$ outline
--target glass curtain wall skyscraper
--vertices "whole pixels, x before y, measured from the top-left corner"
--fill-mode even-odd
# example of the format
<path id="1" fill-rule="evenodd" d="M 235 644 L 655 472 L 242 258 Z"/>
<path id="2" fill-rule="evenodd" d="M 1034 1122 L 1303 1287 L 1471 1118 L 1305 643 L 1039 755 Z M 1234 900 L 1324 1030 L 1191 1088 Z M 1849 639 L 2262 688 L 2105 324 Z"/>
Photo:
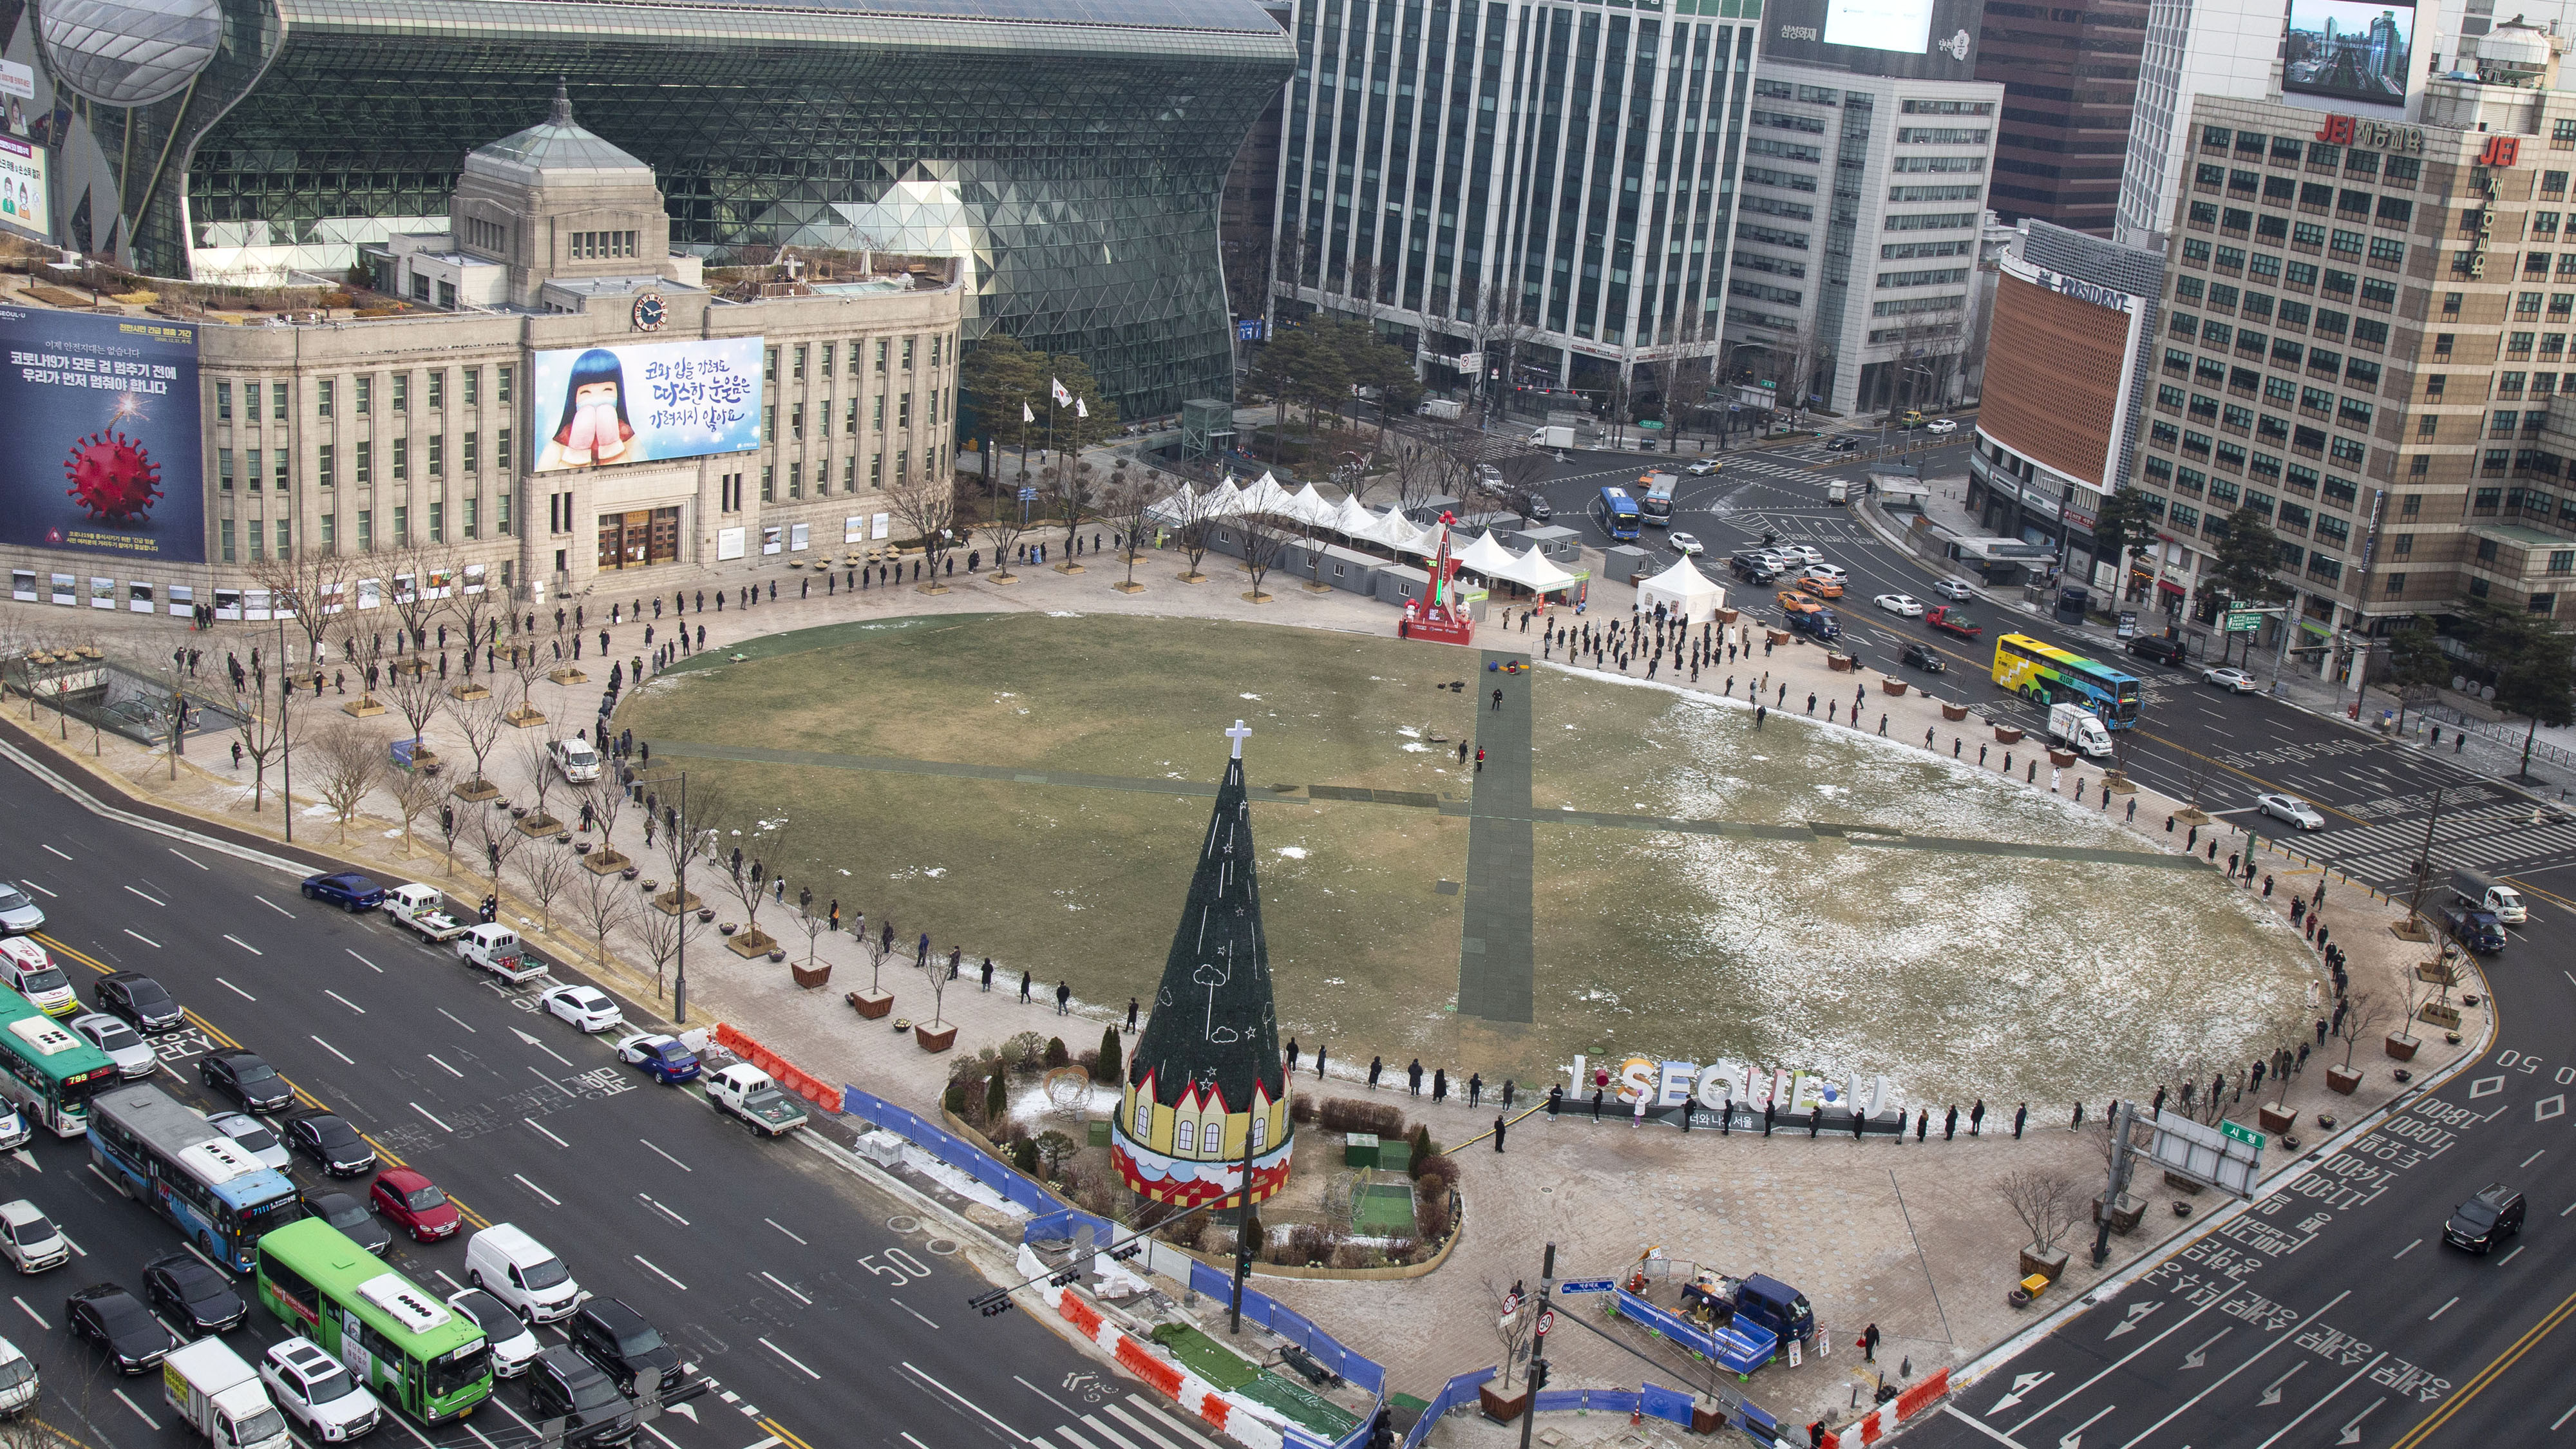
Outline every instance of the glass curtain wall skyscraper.
<path id="1" fill-rule="evenodd" d="M 1637 370 L 1710 356 L 1717 344 L 1760 0 L 1675 0 L 1663 11 L 1519 0 L 1300 0 L 1294 25 L 1300 65 L 1289 95 L 1282 152 L 1275 290 L 1278 307 L 1363 317 L 1423 349 L 1430 383 L 1471 393 L 1504 380 L 1570 383 L 1608 395 Z M 1628 401 L 1640 410 L 1651 404 L 1649 380 Z"/>

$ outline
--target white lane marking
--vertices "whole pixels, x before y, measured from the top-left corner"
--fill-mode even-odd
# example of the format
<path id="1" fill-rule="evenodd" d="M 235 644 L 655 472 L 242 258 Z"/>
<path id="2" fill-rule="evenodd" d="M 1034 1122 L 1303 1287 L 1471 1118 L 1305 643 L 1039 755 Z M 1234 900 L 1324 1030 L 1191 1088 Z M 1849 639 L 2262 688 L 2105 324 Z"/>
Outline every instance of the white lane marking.
<path id="1" fill-rule="evenodd" d="M 1098 1449 L 1091 1442 L 1083 1438 L 1073 1430 L 1071 1426 L 1057 1426 L 1056 1433 L 1073 1449 Z"/>
<path id="2" fill-rule="evenodd" d="M 758 1275 L 807 1306 L 812 1306 L 812 1301 L 782 1281 L 764 1270 Z"/>
<path id="3" fill-rule="evenodd" d="M 247 1001 L 256 1002 L 256 997 L 224 978 L 219 976 L 215 978 L 221 986 L 222 985 Z"/>
<path id="4" fill-rule="evenodd" d="M 575 1065 L 555 1052 L 536 1037 L 513 1027 L 513 1033 L 526 1045 L 531 1046 L 545 1053 L 570 1069 L 579 1070 Z"/>
<path id="5" fill-rule="evenodd" d="M 2430 1322 L 2438 1319 L 2460 1300 L 2456 1294 L 2439 1308 L 2429 1315 L 2426 1321 Z"/>
<path id="6" fill-rule="evenodd" d="M 253 898 L 274 911 L 290 919 L 294 918 L 293 913 L 277 905 L 266 898 L 255 893 Z"/>
<path id="7" fill-rule="evenodd" d="M 2302 1412 L 2287 1425 L 2262 1442 L 2256 1449 L 2270 1449 L 2271 1445 L 2289 1433 L 2308 1417 L 2334 1398 L 2353 1382 L 2361 1377 L 2388 1356 L 2384 1351 Z"/>
<path id="8" fill-rule="evenodd" d="M 1061 1410 L 1069 1414 L 1075 1412 L 1072 1407 L 1023 1377 L 1015 1374 L 1014 1379 L 1025 1387 L 1045 1398 Z"/>
<path id="9" fill-rule="evenodd" d="M 2297 1335 L 2351 1295 L 2352 1290 L 2346 1289 L 2287 1331 L 2276 1336 L 2233 1369 L 2167 1413 L 2147 1429 L 2123 1445 L 2120 1449 L 2132 1449 L 2240 1373 L 2265 1357 L 2282 1343 L 2295 1340 Z"/>
<path id="10" fill-rule="evenodd" d="M 684 1227 L 692 1226 L 689 1222 L 674 1211 L 647 1195 L 639 1192 L 637 1196 L 642 1201 Z"/>
<path id="11" fill-rule="evenodd" d="M 1106 1413 L 1119 1420 L 1141 1436 L 1163 1449 L 1182 1449 L 1179 1443 L 1158 1433 L 1155 1426 L 1120 1404 L 1112 1403 L 1103 1406 Z M 1165 1416 L 1135 1400 L 1151 1414 L 1156 1422 L 1178 1430 L 1179 1426 L 1173 1423 Z"/>
<path id="12" fill-rule="evenodd" d="M 19 1307 L 44 1330 L 50 1332 L 50 1324 L 45 1318 L 25 1302 L 24 1298 L 13 1295 L 12 1301 Z"/>
<path id="13" fill-rule="evenodd" d="M 745 1449 L 771 1449 L 785 1442 L 778 1436 L 773 1434 L 751 1445 L 745 1447 Z"/>
<path id="14" fill-rule="evenodd" d="M 326 988 L 323 993 L 358 1014 L 367 1014 L 364 1008 L 339 995 L 336 991 Z"/>
<path id="15" fill-rule="evenodd" d="M 1216 1445 L 1183 1422 L 1166 1413 L 1157 1404 L 1131 1392 L 1127 1397 L 1126 1402 L 1155 1424 L 1168 1430 L 1181 1439 L 1202 1449 L 1217 1449 Z M 1137 1423 L 1137 1419 L 1125 1414 L 1119 1414 L 1123 1422 Z M 1116 1413 L 1117 1407 L 1112 1405 L 1110 1411 Z"/>
<path id="16" fill-rule="evenodd" d="M 774 1219 L 764 1218 L 764 1222 L 771 1226 L 790 1238 L 801 1246 L 808 1245 L 807 1241 L 791 1231 L 776 1223 Z M 2576 1210 L 2576 1205 L 2572 1205 L 2571 1210 Z"/>
<path id="17" fill-rule="evenodd" d="M 899 1300 L 889 1298 L 889 1301 L 913 1316 L 927 1326 L 935 1330 L 940 1327 L 937 1323 Z"/>
<path id="18" fill-rule="evenodd" d="M 921 1449 L 928 1449 L 930 1448 L 907 1431 L 899 1431 L 902 1438 Z M 754 1446 L 754 1449 L 759 1449 L 759 1446 Z"/>
<path id="19" fill-rule="evenodd" d="M 167 847 L 170 853 L 203 871 L 210 870 L 208 866 L 188 856 L 174 847 Z"/>
<path id="20" fill-rule="evenodd" d="M 58 894 L 31 879 L 24 879 L 22 883 L 50 898 L 59 898 Z"/>
<path id="21" fill-rule="evenodd" d="M 677 1442 L 653 1427 L 649 1422 L 639 1424 L 639 1427 L 670 1449 L 681 1449 Z"/>
<path id="22" fill-rule="evenodd" d="M 309 1038 L 346 1064 L 355 1066 L 354 1060 L 348 1057 L 338 1049 L 316 1035 Z"/>
<path id="23" fill-rule="evenodd" d="M 2553 1432 L 2562 1426 L 2572 1417 L 2576 1417 L 2576 1406 L 2572 1406 L 2549 1426 Z"/>
<path id="24" fill-rule="evenodd" d="M 382 975 L 383 968 L 377 965 L 352 949 L 345 948 L 348 954 L 373 970 Z"/>
<path id="25" fill-rule="evenodd" d="M 463 1074 L 432 1053 L 424 1053 L 428 1060 L 439 1066 L 453 1076 L 461 1078 Z"/>
<path id="26" fill-rule="evenodd" d="M 2522 1161 L 2518 1167 L 2527 1168 L 2535 1161 L 2548 1150 L 2543 1148 Z"/>
<path id="27" fill-rule="evenodd" d="M 570 1100 L 579 1100 L 577 1095 L 564 1088 L 551 1077 L 531 1065 L 527 1069 Z"/>
<path id="28" fill-rule="evenodd" d="M 40 843 L 41 848 L 68 862 L 73 860 L 74 858 L 50 845 Z"/>
<path id="29" fill-rule="evenodd" d="M 257 948 L 250 945 L 227 933 L 222 938 L 238 946 L 256 956 L 265 954 Z"/>
<path id="30" fill-rule="evenodd" d="M 2519 1244 L 2496 1263 L 2496 1267 L 2500 1268 L 2508 1263 L 2522 1251 L 2527 1244 Z"/>
<path id="31" fill-rule="evenodd" d="M 457 1281 L 443 1269 L 435 1270 L 438 1276 L 448 1283 L 453 1290 L 460 1292 L 466 1291 L 466 1285 Z"/>
<path id="32" fill-rule="evenodd" d="M 468 1423 L 460 1421 L 459 1426 L 463 1428 L 479 1443 L 487 1449 L 499 1449 L 498 1444 Z"/>
<path id="33" fill-rule="evenodd" d="M 641 1143 L 684 1171 L 694 1171 L 690 1167 L 648 1139 L 638 1138 Z"/>
<path id="34" fill-rule="evenodd" d="M 1025 1443 L 1034 1442 L 1014 1428 L 907 1361 L 903 1361 L 900 1366 L 956 1402 L 983 1418 L 1018 1442 Z"/>
<path id="35" fill-rule="evenodd" d="M 57 1232 L 77 1255 L 84 1257 L 88 1256 L 87 1251 L 66 1231 L 57 1226 Z"/>
<path id="36" fill-rule="evenodd" d="M 519 1174 L 514 1173 L 513 1177 L 529 1190 L 553 1206 L 560 1207 L 561 1203 L 531 1181 Z"/>
<path id="37" fill-rule="evenodd" d="M 453 1129 L 416 1102 L 406 1103 L 416 1112 L 444 1132 L 452 1133 Z"/>
<path id="38" fill-rule="evenodd" d="M 2402 1258 L 2420 1244 L 2424 1240 L 2420 1237 L 2410 1242 L 2405 1248 L 2392 1256 L 2392 1261 Z"/>
<path id="39" fill-rule="evenodd" d="M 1134 1441 L 1121 1434 L 1104 1422 L 1096 1415 L 1085 1415 L 1082 1422 L 1094 1432 L 1103 1436 L 1119 1449 L 1142 1449 Z"/>
<path id="40" fill-rule="evenodd" d="M 476 1033 L 477 1029 L 466 1023 L 443 1008 L 439 1008 L 440 1014 L 446 1016 L 453 1022 L 471 1033 Z"/>
<path id="41" fill-rule="evenodd" d="M 127 1396 L 121 1388 L 112 1389 L 113 1395 L 156 1432 L 161 1428 L 158 1422 Z"/>
<path id="42" fill-rule="evenodd" d="M 1943 1405 L 1943 1411 L 1981 1433 L 2010 1449 L 2024 1449 L 2019 1443 L 2002 1432 L 1994 1429 L 1963 1412 L 1954 1404 Z"/>
<path id="43" fill-rule="evenodd" d="M 548 1138 L 561 1148 L 569 1148 L 569 1143 L 547 1129 L 530 1117 L 522 1117 L 524 1123 Z"/>
<path id="44" fill-rule="evenodd" d="M 822 1376 L 805 1365 L 763 1336 L 758 1339 L 761 1344 L 787 1363 L 805 1374 L 810 1378 L 820 1382 Z"/>
<path id="45" fill-rule="evenodd" d="M 686 1292 L 686 1285 L 639 1255 L 631 1255 L 639 1264 L 671 1284 L 675 1288 Z"/>
<path id="46" fill-rule="evenodd" d="M 129 884 L 122 887 L 129 893 L 134 894 L 152 904 L 166 907 L 167 902 L 156 898 Z"/>
<path id="47" fill-rule="evenodd" d="M 142 943 L 157 949 L 161 949 L 161 944 L 134 931 L 130 928 L 123 928 L 123 933 Z"/>

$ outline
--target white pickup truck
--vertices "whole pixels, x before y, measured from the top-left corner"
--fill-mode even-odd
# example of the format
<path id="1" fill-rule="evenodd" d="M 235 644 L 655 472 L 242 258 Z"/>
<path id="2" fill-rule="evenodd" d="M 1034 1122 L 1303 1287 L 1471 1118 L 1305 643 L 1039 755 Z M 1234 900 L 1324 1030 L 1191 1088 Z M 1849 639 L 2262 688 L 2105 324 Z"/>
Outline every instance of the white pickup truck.
<path id="1" fill-rule="evenodd" d="M 513 985 L 524 984 L 547 972 L 547 964 L 525 948 L 513 930 L 499 924 L 478 924 L 467 929 L 454 940 L 455 951 L 463 962 L 490 972 Z"/>
<path id="2" fill-rule="evenodd" d="M 753 1066 L 737 1063 L 704 1078 L 707 1099 L 719 1110 L 739 1117 L 753 1134 L 776 1138 L 805 1125 L 809 1118 L 798 1100 L 779 1091 L 769 1076 Z"/>
<path id="3" fill-rule="evenodd" d="M 409 883 L 386 890 L 382 908 L 386 915 L 431 943 L 451 940 L 466 933 L 469 924 L 448 910 L 443 893 L 424 884 Z"/>
<path id="4" fill-rule="evenodd" d="M 222 1449 L 293 1449 L 295 1442 L 255 1371 L 219 1338 L 208 1337 L 169 1353 L 162 1363 L 165 1400 L 184 1425 Z"/>

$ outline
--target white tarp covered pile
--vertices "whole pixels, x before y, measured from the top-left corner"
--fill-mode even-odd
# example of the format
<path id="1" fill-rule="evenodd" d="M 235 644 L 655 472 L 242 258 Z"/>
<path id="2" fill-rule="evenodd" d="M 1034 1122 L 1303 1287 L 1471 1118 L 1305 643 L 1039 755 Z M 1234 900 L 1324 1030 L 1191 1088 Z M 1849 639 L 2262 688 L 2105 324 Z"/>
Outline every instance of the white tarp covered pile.
<path id="1" fill-rule="evenodd" d="M 1686 621 L 1704 621 L 1714 618 L 1716 610 L 1724 606 L 1724 590 L 1701 574 L 1687 557 L 1682 557 L 1666 570 L 1638 585 L 1637 604 L 1650 613 L 1658 603 Z"/>

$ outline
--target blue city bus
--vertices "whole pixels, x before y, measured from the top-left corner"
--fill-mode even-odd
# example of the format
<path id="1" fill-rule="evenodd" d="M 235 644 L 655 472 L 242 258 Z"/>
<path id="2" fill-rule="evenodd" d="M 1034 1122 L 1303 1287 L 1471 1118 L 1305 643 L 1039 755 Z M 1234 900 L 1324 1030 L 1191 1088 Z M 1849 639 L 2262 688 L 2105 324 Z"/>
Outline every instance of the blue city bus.
<path id="1" fill-rule="evenodd" d="M 1604 485 L 1591 508 L 1594 518 L 1611 539 L 1620 541 L 1635 540 L 1640 536 L 1640 514 L 1636 500 L 1620 485 Z"/>
<path id="2" fill-rule="evenodd" d="M 244 1272 L 253 1267 L 258 1238 L 303 1216 L 296 1188 L 285 1174 L 262 1164 L 254 1155 L 154 1085 L 138 1085 L 99 1093 L 91 1099 L 88 1137 L 94 1166 L 120 1192 L 155 1209 L 209 1256 Z"/>
<path id="3" fill-rule="evenodd" d="M 2140 681 L 2134 676 L 2028 636 L 2010 632 L 1998 638 L 1992 668 L 1993 682 L 2042 707 L 2060 702 L 2081 703 L 2113 730 L 2134 727 L 2141 713 Z"/>

